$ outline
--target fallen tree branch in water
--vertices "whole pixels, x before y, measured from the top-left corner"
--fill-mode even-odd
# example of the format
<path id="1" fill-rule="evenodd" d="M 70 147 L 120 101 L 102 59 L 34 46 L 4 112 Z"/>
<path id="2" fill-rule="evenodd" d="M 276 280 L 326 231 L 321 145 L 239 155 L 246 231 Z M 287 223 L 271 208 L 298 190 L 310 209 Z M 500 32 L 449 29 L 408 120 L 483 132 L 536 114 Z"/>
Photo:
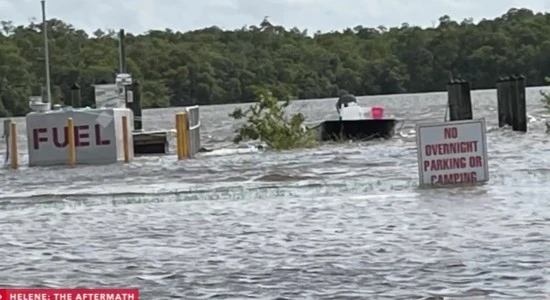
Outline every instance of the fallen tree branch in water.
<path id="1" fill-rule="evenodd" d="M 286 115 L 285 109 L 291 104 L 288 100 L 281 104 L 277 100 L 270 91 L 264 88 L 257 88 L 256 93 L 257 103 L 244 111 L 238 107 L 230 116 L 236 120 L 246 119 L 246 121 L 236 132 L 237 134 L 234 139 L 235 144 L 247 140 L 259 140 L 266 144 L 268 148 L 275 150 L 285 150 L 299 148 L 308 148 L 316 146 L 317 142 L 314 132 L 304 124 L 305 118 L 301 113 L 295 114 L 288 118 Z"/>

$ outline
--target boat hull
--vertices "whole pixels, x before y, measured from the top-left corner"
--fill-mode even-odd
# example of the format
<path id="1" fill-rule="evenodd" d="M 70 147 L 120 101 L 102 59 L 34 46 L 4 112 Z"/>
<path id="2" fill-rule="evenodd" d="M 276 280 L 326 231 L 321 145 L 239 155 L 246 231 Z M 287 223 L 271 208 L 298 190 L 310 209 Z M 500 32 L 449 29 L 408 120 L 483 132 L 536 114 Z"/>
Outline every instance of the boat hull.
<path id="1" fill-rule="evenodd" d="M 379 138 L 389 139 L 393 137 L 398 120 L 394 119 L 367 119 L 365 120 L 342 120 L 344 121 L 337 120 L 325 121 L 314 128 L 317 130 L 317 136 L 320 141 L 331 141 L 354 140 L 369 140 Z"/>

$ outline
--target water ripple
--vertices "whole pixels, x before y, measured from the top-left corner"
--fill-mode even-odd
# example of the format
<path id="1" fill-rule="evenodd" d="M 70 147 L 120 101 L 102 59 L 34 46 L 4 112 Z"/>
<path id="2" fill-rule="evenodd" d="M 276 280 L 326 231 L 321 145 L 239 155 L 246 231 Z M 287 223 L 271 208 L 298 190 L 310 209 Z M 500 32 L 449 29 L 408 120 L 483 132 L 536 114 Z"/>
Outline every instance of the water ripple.
<path id="1" fill-rule="evenodd" d="M 539 102 L 537 88 L 528 91 L 529 133 L 521 134 L 497 127 L 495 91 L 477 91 L 473 92 L 475 116 L 487 119 L 491 178 L 489 183 L 475 187 L 442 189 L 418 189 L 414 125 L 418 122 L 441 121 L 445 113 L 446 94 L 438 93 L 361 98 L 363 105 L 384 104 L 386 110 L 405 120 L 393 140 L 326 145 L 310 150 L 273 152 L 252 150 L 229 145 L 235 125 L 226 116 L 236 105 L 201 107 L 203 143 L 212 148 L 224 148 L 187 161 L 177 161 L 174 155 L 140 157 L 128 165 L 33 168 L 22 167 L 18 172 L 0 170 L 5 181 L 0 191 L 0 223 L 2 235 L 0 278 L 5 287 L 89 287 L 138 286 L 144 299 L 475 299 L 547 299 L 550 292 L 550 229 L 550 203 L 547 196 L 550 167 L 548 136 L 544 132 L 548 115 Z M 296 102 L 291 105 L 315 121 L 336 117 L 333 107 L 334 99 Z M 145 124 L 149 129 L 171 128 L 174 109 L 145 110 Z M 20 145 L 22 163 L 27 163 L 25 143 Z M 18 120 L 21 136 L 25 134 L 22 120 Z"/>

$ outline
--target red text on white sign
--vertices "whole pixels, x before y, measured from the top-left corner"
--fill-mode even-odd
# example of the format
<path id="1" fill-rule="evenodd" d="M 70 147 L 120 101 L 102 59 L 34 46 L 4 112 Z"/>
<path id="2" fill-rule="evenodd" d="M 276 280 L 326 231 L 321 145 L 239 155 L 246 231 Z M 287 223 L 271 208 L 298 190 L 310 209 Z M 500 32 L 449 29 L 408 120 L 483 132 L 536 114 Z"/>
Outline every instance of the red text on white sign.
<path id="1" fill-rule="evenodd" d="M 39 149 L 40 143 L 47 143 L 51 139 L 55 148 L 65 148 L 68 144 L 68 127 L 66 126 L 62 128 L 52 127 L 54 128 L 37 128 L 33 129 L 33 147 L 35 150 Z M 89 125 L 78 125 L 74 126 L 74 138 L 76 147 L 87 147 L 91 145 L 97 146 L 110 145 L 111 141 L 102 138 L 101 124 L 95 124 L 92 132 Z M 94 138 L 91 138 L 91 134 L 93 131 Z M 63 137 L 61 137 L 61 132 L 63 132 Z"/>
<path id="2" fill-rule="evenodd" d="M 438 184 L 474 183 L 478 181 L 476 172 L 461 172 L 460 169 L 483 168 L 483 157 L 478 155 L 472 156 L 466 155 L 470 153 L 478 153 L 478 141 L 468 141 L 456 142 L 448 141 L 458 138 L 458 127 L 447 127 L 443 129 L 444 143 L 432 144 L 427 145 L 423 148 L 425 157 L 430 157 L 422 162 L 424 171 L 444 171 L 453 170 L 449 173 L 431 175 L 431 184 Z M 451 158 L 447 157 L 456 154 L 466 154 L 462 156 Z M 448 156 L 444 158 L 437 158 L 437 156 Z"/>

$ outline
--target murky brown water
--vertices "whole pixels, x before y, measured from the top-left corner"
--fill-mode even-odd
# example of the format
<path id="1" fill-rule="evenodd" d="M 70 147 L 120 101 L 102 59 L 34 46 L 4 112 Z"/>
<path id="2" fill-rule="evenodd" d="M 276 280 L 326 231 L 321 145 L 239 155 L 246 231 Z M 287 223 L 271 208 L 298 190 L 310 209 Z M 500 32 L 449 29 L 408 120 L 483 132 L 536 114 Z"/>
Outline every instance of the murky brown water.
<path id="1" fill-rule="evenodd" d="M 0 283 L 4 286 L 92 287 L 112 286 L 140 288 L 144 299 L 420 299 L 439 295 L 449 299 L 545 299 L 550 293 L 550 186 L 550 146 L 544 125 L 548 115 L 540 103 L 537 88 L 528 90 L 529 133 L 522 134 L 496 128 L 496 91 L 473 92 L 475 116 L 487 118 L 491 181 L 486 186 L 432 190 L 418 189 L 414 126 L 415 122 L 444 120 L 446 95 L 441 93 L 361 98 L 362 105 L 382 103 L 388 112 L 406 120 L 399 134 L 392 141 L 327 145 L 314 150 L 267 153 L 236 153 L 231 144 L 232 130 L 237 127 L 227 115 L 235 105 L 201 107 L 203 144 L 209 148 L 224 149 L 193 160 L 177 162 L 175 155 L 138 158 L 130 165 L 86 166 L 75 168 L 22 168 L 18 171 L 1 170 L 3 181 L 0 198 Z M 334 99 L 295 102 L 292 109 L 304 112 L 313 122 L 335 117 Z M 145 129 L 173 128 L 175 108 L 145 111 Z M 19 129 L 24 140 L 24 123 L 21 118 Z M 26 153 L 26 144 L 21 143 L 21 153 Z"/>

